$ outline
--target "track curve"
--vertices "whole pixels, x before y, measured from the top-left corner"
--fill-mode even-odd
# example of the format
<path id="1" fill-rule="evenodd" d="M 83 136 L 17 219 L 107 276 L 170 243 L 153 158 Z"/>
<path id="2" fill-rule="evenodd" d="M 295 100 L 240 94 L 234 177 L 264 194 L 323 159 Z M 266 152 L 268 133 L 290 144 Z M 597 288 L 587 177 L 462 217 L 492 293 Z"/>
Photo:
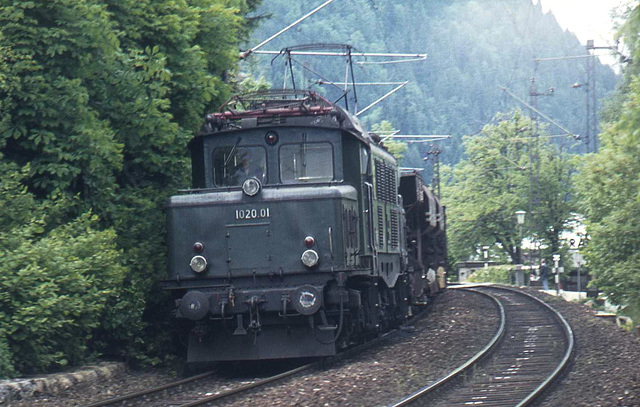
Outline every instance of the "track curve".
<path id="1" fill-rule="evenodd" d="M 574 345 L 573 333 L 569 325 L 561 315 L 546 303 L 528 294 L 503 287 L 491 286 L 474 288 L 468 290 L 490 296 L 502 304 L 506 315 L 506 323 L 502 334 L 499 328 L 494 337 L 499 336 L 498 345 L 488 345 L 463 365 L 456 369 L 450 374 L 394 404 L 392 406 L 422 405 L 447 406 L 471 405 L 494 406 L 527 406 L 548 388 L 570 361 Z M 436 389 L 448 384 L 446 394 L 443 390 L 436 394 Z M 458 380 L 462 372 L 468 372 L 464 382 Z"/>

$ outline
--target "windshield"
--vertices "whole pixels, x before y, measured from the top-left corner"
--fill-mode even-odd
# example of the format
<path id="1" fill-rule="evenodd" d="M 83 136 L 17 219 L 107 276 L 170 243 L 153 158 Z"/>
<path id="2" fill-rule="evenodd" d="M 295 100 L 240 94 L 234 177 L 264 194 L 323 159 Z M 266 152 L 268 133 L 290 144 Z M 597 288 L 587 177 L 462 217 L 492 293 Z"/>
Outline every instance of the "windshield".
<path id="1" fill-rule="evenodd" d="M 267 180 L 266 157 L 266 150 L 262 147 L 238 147 L 236 142 L 236 145 L 218 147 L 213 150 L 213 162 L 214 182 L 216 186 L 240 186 L 248 178 L 255 177 L 264 185 Z"/>
<path id="2" fill-rule="evenodd" d="M 280 171 L 281 181 L 284 183 L 327 182 L 333 180 L 334 176 L 333 169 L 333 153 L 331 144 L 327 143 L 305 143 L 301 144 L 295 144 L 283 145 L 280 150 Z"/>

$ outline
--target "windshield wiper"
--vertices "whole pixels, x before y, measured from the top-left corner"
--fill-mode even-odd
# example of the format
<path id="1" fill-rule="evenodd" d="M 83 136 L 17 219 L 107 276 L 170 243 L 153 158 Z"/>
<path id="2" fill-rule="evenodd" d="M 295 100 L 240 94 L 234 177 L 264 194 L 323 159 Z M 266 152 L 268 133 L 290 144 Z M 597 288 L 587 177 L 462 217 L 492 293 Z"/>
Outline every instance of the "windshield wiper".
<path id="1" fill-rule="evenodd" d="M 224 163 L 224 167 L 226 168 L 227 164 L 228 164 L 232 157 L 234 157 L 234 154 L 241 140 L 241 137 L 238 137 L 230 152 L 228 157 L 227 158 Z"/>

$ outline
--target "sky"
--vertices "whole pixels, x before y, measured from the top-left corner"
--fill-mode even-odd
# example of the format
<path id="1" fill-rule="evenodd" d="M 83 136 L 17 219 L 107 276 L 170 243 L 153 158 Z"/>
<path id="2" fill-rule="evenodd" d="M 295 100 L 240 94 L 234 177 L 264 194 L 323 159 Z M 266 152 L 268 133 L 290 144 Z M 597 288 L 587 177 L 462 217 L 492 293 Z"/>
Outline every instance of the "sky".
<path id="1" fill-rule="evenodd" d="M 611 11 L 629 4 L 637 4 L 637 1 L 631 0 L 531 0 L 535 3 L 541 2 L 544 13 L 551 11 L 560 25 L 564 28 L 574 33 L 582 43 L 586 44 L 586 40 L 593 39 L 596 46 L 606 46 L 614 44 L 613 39 L 614 32 L 613 28 L 614 22 L 611 16 Z M 601 58 L 602 62 L 611 64 L 615 64 L 615 59 L 611 58 Z M 603 50 L 598 53 L 604 53 Z"/>

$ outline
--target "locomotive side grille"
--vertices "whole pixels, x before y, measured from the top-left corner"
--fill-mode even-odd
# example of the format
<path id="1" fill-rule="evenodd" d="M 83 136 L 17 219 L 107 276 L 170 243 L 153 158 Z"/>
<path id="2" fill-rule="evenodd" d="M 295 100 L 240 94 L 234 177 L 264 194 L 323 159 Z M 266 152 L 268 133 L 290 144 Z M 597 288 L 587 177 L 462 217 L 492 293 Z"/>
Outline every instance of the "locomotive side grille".
<path id="1" fill-rule="evenodd" d="M 378 206 L 378 214 L 377 212 L 378 218 L 378 246 L 379 248 L 383 248 L 384 244 L 384 214 L 382 206 Z"/>
<path id="2" fill-rule="evenodd" d="M 376 180 L 376 198 L 377 200 L 389 203 L 396 203 L 397 187 L 396 175 L 394 169 L 394 167 L 380 160 L 375 160 Z"/>
<path id="3" fill-rule="evenodd" d="M 384 197 L 383 179 L 382 168 L 382 164 L 380 160 L 375 160 L 375 170 L 376 192 L 376 199 L 381 201 L 384 200 L 383 195 Z"/>
<path id="4" fill-rule="evenodd" d="M 398 212 L 394 210 L 390 211 L 391 216 L 390 223 L 391 224 L 390 239 L 390 243 L 392 248 L 397 248 L 399 244 L 399 231 Z"/>
<path id="5" fill-rule="evenodd" d="M 387 165 L 383 163 L 382 168 L 383 177 L 384 191 L 384 201 L 386 202 L 390 202 L 390 188 L 389 169 Z"/>
<path id="6" fill-rule="evenodd" d="M 392 166 L 388 166 L 388 170 L 389 174 L 388 173 L 390 186 L 389 189 L 389 202 L 393 203 L 397 203 L 397 189 L 398 191 L 397 185 L 396 174 L 393 167 Z"/>

